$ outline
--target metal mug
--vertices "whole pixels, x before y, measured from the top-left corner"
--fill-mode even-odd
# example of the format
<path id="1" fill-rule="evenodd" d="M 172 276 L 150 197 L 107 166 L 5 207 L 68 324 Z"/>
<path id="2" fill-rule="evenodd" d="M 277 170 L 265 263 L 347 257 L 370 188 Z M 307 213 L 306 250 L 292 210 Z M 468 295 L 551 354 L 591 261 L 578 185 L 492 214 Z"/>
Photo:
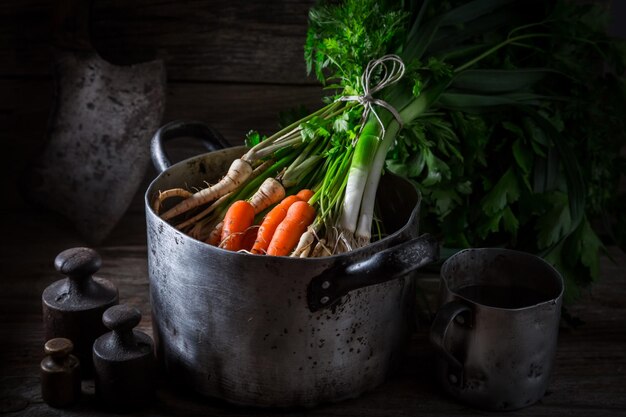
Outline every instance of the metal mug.
<path id="1" fill-rule="evenodd" d="M 564 285 L 561 275 L 544 260 L 531 254 L 506 249 L 484 248 L 462 250 L 447 260 L 441 268 L 441 298 L 442 304 L 432 325 L 430 339 L 437 351 L 436 376 L 446 392 L 463 402 L 479 408 L 491 410 L 513 410 L 532 405 L 544 396 L 555 357 Z"/>

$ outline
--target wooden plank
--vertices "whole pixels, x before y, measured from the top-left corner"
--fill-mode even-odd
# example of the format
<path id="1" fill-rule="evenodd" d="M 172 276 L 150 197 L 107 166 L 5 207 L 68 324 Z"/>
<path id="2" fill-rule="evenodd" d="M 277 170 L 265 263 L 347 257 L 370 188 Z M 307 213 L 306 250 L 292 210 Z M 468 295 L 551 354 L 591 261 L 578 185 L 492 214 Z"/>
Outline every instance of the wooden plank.
<path id="1" fill-rule="evenodd" d="M 477 413 L 473 410 L 446 397 L 433 382 L 432 352 L 426 343 L 425 333 L 419 333 L 414 339 L 402 370 L 393 374 L 385 384 L 357 399 L 315 408 L 307 413 L 316 416 L 345 416 L 352 415 L 375 416 L 402 415 L 444 415 L 459 416 Z M 607 378 L 604 367 L 589 366 L 588 361 L 571 370 L 588 369 L 586 373 L 561 374 L 558 369 L 563 367 L 561 346 L 573 344 L 567 337 L 560 341 L 556 369 L 547 395 L 538 405 L 511 414 L 516 416 L 591 415 L 618 415 L 626 411 L 624 375 L 618 372 Z M 62 411 L 51 414 L 45 412 L 55 412 L 42 403 L 39 397 L 36 365 L 41 355 L 38 347 L 41 343 L 40 317 L 36 315 L 21 315 L 17 321 L 11 316 L 4 317 L 0 333 L 4 340 L 18 334 L 20 339 L 8 344 L 5 356 L 6 364 L 4 378 L 0 379 L 0 388 L 6 393 L 25 398 L 29 405 L 22 415 L 30 416 L 43 415 L 68 415 Z M 156 405 L 137 415 L 231 415 L 236 409 L 218 401 L 199 397 L 167 383 L 165 379 L 161 378 Z M 80 405 L 70 411 L 92 416 L 105 416 L 105 412 L 101 411 L 90 395 L 86 395 Z M 619 359 L 599 353 L 595 358 L 594 364 L 621 367 L 625 365 L 623 352 Z M 273 411 L 239 410 L 240 415 L 256 414 L 265 416 L 276 415 Z M 583 353 L 583 349 L 578 348 L 568 354 L 574 356 Z M 141 322 L 143 330 L 149 332 L 149 322 Z M 89 394 L 89 381 L 85 390 Z"/>
<path id="2" fill-rule="evenodd" d="M 246 133 L 251 129 L 259 130 L 261 133 L 270 134 L 278 130 L 278 112 L 288 110 L 301 104 L 312 110 L 316 110 L 322 106 L 321 98 L 324 92 L 319 86 L 304 86 L 298 87 L 275 85 L 234 84 L 178 84 L 168 86 L 167 103 L 165 117 L 165 121 L 176 119 L 191 118 L 202 120 L 218 129 L 232 145 L 242 144 Z"/>
<path id="3" fill-rule="evenodd" d="M 269 2 L 232 1 L 226 0 L 196 1 L 192 0 L 176 1 L 142 0 L 130 1 L 118 0 L 99 0 L 93 2 L 91 35 L 93 44 L 104 58 L 116 64 L 129 64 L 157 58 L 165 59 L 169 80 L 190 80 L 270 83 L 275 84 L 316 84 L 315 80 L 306 76 L 303 53 L 308 11 L 314 0 L 285 0 Z M 40 76 L 50 74 L 52 56 L 51 43 L 51 15 L 54 2 L 50 0 L 7 0 L 0 5 L 0 77 Z"/>
<path id="4" fill-rule="evenodd" d="M 278 113 L 302 105 L 311 110 L 315 110 L 323 105 L 321 99 L 325 93 L 319 86 L 298 86 L 218 83 L 168 83 L 167 88 L 166 109 L 163 122 L 179 119 L 191 119 L 203 121 L 217 129 L 234 145 L 243 143 L 245 135 L 251 128 L 269 134 L 278 129 Z M 52 105 L 53 88 L 51 78 L 42 79 L 20 79 L 14 80 L 0 79 L 0 96 L 6 99 L 0 101 L 0 135 L 7 138 L 5 146 L 11 146 L 12 151 L 20 148 L 25 142 L 42 143 L 46 132 L 46 125 Z"/>
<path id="5" fill-rule="evenodd" d="M 417 334 L 413 340 L 403 368 L 390 377 L 385 384 L 355 400 L 319 407 L 308 412 L 316 416 L 345 415 L 380 416 L 391 415 L 459 415 L 476 414 L 472 409 L 457 403 L 444 395 L 433 382 L 433 353 L 426 342 L 426 336 L 423 332 Z M 604 354 L 600 348 L 591 367 L 587 361 L 574 368 L 563 363 L 563 358 L 585 354 L 587 348 L 576 347 L 575 342 L 565 337 L 560 340 L 556 367 L 547 395 L 538 405 L 513 413 L 520 416 L 579 415 L 604 415 L 626 411 L 626 387 L 623 374 L 617 371 L 607 376 L 605 367 L 611 366 L 618 370 L 626 364 L 623 351 L 619 358 Z M 48 408 L 38 400 L 38 379 L 29 377 L 37 372 L 36 364 L 42 353 L 37 347 L 41 343 L 40 316 L 26 314 L 18 317 L 4 316 L 0 334 L 5 340 L 19 334 L 19 340 L 9 343 L 6 355 L 5 378 L 0 379 L 0 387 L 5 387 L 20 379 L 22 385 L 15 393 L 26 398 L 30 405 L 25 415 L 37 415 Z M 214 400 L 208 400 L 176 388 L 161 379 L 157 405 L 139 415 L 158 415 L 162 405 L 167 405 L 168 414 L 203 415 L 230 415 L 235 409 Z M 92 398 L 87 397 L 76 411 L 81 411 L 88 415 L 106 415 L 94 403 Z M 150 324 L 145 315 L 140 328 L 150 334 Z M 129 303 L 145 309 L 145 304 L 132 299 Z M 566 366 L 574 372 L 559 372 Z M 602 344 L 596 343 L 589 348 L 598 348 Z M 571 350 L 563 349 L 564 346 L 574 346 Z M 259 415 L 275 415 L 270 411 Z"/>
<path id="6" fill-rule="evenodd" d="M 256 129 L 264 133 L 276 132 L 279 112 L 302 104 L 313 110 L 321 106 L 322 90 L 316 86 L 302 86 L 214 83 L 169 83 L 168 88 L 164 121 L 179 119 L 200 120 L 216 128 L 234 145 L 242 144 L 246 133 L 251 129 Z M 33 80 L 0 80 L 0 96 L 8 99 L 0 101 L 0 137 L 4 138 L 4 152 L 12 157 L 5 160 L 5 173 L 0 181 L 0 185 L 5 192 L 7 208 L 26 207 L 20 195 L 20 182 L 27 173 L 29 165 L 45 143 L 46 126 L 52 104 L 52 80 L 44 78 Z M 172 160 L 179 160 L 205 151 L 196 141 L 183 140 L 168 146 Z M 134 207 L 141 210 L 143 206 L 140 195 Z M 156 172 L 150 171 L 146 178 L 153 178 Z"/>
<path id="7" fill-rule="evenodd" d="M 166 61 L 170 79 L 181 80 L 241 81 L 275 83 L 315 83 L 314 79 L 306 76 L 302 55 L 307 23 L 307 13 L 314 0 L 284 0 L 268 2 L 217 0 L 137 0 L 133 1 L 115 0 L 98 0 L 93 2 L 92 34 L 93 42 L 103 56 L 115 63 L 126 64 L 159 57 Z M 4 0 L 0 6 L 0 76 L 40 76 L 50 72 L 51 52 L 50 45 L 52 0 Z M 622 2 L 613 2 L 615 6 L 613 32 L 619 35 L 620 22 L 624 20 Z"/>
<path id="8" fill-rule="evenodd" d="M 50 61 L 51 13 L 52 0 L 12 0 L 0 2 L 0 75 L 4 77 L 8 76 L 12 77 L 29 75 L 33 76 L 37 75 L 48 74 L 51 69 Z"/>
<path id="9" fill-rule="evenodd" d="M 52 267 L 52 260 L 60 249 L 83 243 L 62 223 L 49 215 L 33 212 L 17 215 L 5 212 L 2 216 L 9 220 L 5 232 L 10 238 L 1 242 L 0 259 L 6 281 L 0 296 L 0 338 L 3 342 L 0 358 L 0 367 L 4 370 L 0 379 L 0 399 L 22 399 L 27 407 L 19 415 L 30 416 L 48 415 L 55 416 L 79 415 L 92 416 L 110 415 L 99 409 L 93 398 L 93 385 L 86 381 L 83 386 L 85 394 L 80 404 L 68 411 L 52 409 L 42 403 L 36 369 L 41 356 L 42 335 L 39 296 L 44 287 L 59 277 Z M 626 255 L 614 247 L 609 249 L 615 264 L 603 257 L 601 267 L 602 278 L 571 311 L 587 323 L 576 329 L 561 329 L 555 367 L 547 395 L 538 405 L 509 414 L 513 416 L 552 416 L 556 415 L 583 416 L 626 415 L 626 350 L 626 302 Z M 433 381 L 433 353 L 427 342 L 427 328 L 423 328 L 414 337 L 402 367 L 383 385 L 357 399 L 322 406 L 306 411 L 311 416 L 387 416 L 391 415 L 458 416 L 484 414 L 456 402 L 444 395 Z M 98 248 L 103 258 L 103 266 L 99 274 L 116 282 L 123 300 L 140 308 L 144 315 L 140 328 L 150 333 L 150 325 L 145 238 L 142 215 L 127 215 L 111 238 Z M 135 415 L 187 415 L 194 416 L 211 415 L 222 416 L 231 415 L 292 416 L 301 415 L 299 410 L 284 411 L 243 409 L 229 406 L 217 400 L 202 398 L 168 383 L 166 378 L 160 378 L 156 404 Z"/>

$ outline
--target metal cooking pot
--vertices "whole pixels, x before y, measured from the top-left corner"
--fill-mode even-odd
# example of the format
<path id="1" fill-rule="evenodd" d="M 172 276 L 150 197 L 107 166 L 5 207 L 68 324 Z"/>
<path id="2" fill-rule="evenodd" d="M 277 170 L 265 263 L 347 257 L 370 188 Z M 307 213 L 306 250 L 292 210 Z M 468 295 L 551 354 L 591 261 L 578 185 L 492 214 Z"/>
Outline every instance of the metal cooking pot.
<path id="1" fill-rule="evenodd" d="M 415 294 L 412 271 L 437 259 L 438 244 L 429 236 L 418 237 L 419 192 L 407 181 L 388 174 L 383 176 L 379 190 L 382 218 L 390 235 L 364 248 L 336 256 L 308 259 L 251 255 L 227 251 L 196 240 L 178 231 L 154 213 L 150 203 L 158 191 L 180 186 L 201 187 L 208 180 L 214 181 L 226 172 L 232 160 L 244 154 L 244 147 L 227 148 L 194 157 L 171 166 L 162 148 L 162 141 L 182 136 L 200 137 L 212 148 L 220 148 L 225 141 L 215 132 L 199 122 L 179 122 L 168 123 L 158 131 L 152 141 L 152 158 L 160 173 L 145 193 L 148 242 L 148 257 L 153 326 L 158 355 L 171 379 L 189 384 L 200 393 L 242 405 L 265 406 L 308 406 L 354 397 L 381 384 L 399 357 L 412 329 Z"/>

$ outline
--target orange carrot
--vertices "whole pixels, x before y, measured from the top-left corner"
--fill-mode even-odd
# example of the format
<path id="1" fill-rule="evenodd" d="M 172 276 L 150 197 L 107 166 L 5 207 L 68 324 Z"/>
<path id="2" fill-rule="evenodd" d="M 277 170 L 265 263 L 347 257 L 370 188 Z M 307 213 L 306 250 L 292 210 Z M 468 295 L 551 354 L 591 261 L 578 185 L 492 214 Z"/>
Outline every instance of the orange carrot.
<path id="1" fill-rule="evenodd" d="M 253 207 L 249 202 L 242 200 L 238 200 L 231 205 L 227 211 L 223 223 L 224 223 L 221 235 L 221 240 L 220 247 L 229 250 L 237 251 L 237 250 L 241 249 L 244 233 L 253 223 L 254 221 L 255 212 Z"/>
<path id="2" fill-rule="evenodd" d="M 308 201 L 314 194 L 314 192 L 309 189 L 301 189 L 296 195 L 303 201 L 308 202 Z"/>
<path id="3" fill-rule="evenodd" d="M 315 218 L 316 213 L 314 207 L 303 201 L 297 201 L 291 205 L 284 220 L 279 225 L 274 234 L 267 250 L 267 255 L 286 256 L 291 252 L 297 244 L 301 236 L 306 230 L 308 226 L 312 223 Z"/>
<path id="4" fill-rule="evenodd" d="M 256 240 L 259 227 L 257 226 L 251 226 L 244 232 L 242 241 L 241 250 L 245 250 L 250 252 Z"/>
<path id="5" fill-rule="evenodd" d="M 293 195 L 285 198 L 269 212 L 267 214 L 264 218 L 258 231 L 256 240 L 252 248 L 251 252 L 255 254 L 264 254 L 266 251 L 270 243 L 275 231 L 279 225 L 286 217 L 289 208 L 294 202 L 301 201 L 298 196 Z"/>

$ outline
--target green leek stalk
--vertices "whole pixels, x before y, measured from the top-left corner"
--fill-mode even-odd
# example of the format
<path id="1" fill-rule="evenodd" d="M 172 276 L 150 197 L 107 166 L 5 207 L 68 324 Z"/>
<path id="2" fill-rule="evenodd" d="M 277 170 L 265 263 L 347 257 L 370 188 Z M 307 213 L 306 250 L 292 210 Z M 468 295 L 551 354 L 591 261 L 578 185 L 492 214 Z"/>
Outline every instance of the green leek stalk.
<path id="1" fill-rule="evenodd" d="M 345 196 L 342 205 L 342 210 L 339 225 L 346 239 L 351 240 L 356 230 L 364 192 L 372 163 L 376 155 L 378 149 L 381 130 L 380 124 L 372 113 L 365 123 L 358 139 L 349 172 L 347 183 L 345 189 Z"/>

